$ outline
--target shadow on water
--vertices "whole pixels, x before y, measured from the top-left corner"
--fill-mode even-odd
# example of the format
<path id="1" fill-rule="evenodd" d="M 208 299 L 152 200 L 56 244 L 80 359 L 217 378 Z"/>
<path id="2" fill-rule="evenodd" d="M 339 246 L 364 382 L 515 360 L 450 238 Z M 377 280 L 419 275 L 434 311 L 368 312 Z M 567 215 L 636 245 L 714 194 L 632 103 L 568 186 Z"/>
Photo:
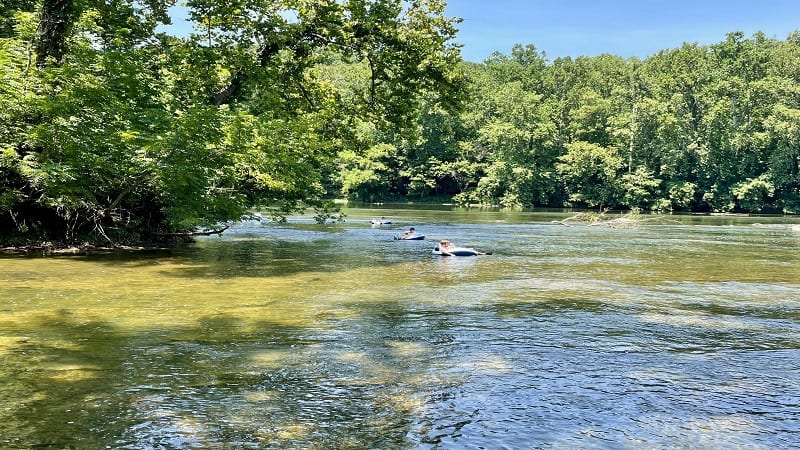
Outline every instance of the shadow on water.
<path id="1" fill-rule="evenodd" d="M 117 329 L 109 322 L 78 320 L 65 310 L 26 323 L 16 337 L 4 336 L 5 344 L 0 350 L 0 373 L 4 382 L 0 392 L 1 445 L 6 448 L 127 448 L 131 449 L 196 448 L 410 448 L 408 436 L 418 402 L 413 398 L 419 392 L 438 392 L 441 376 L 427 377 L 433 352 L 427 348 L 452 343 L 447 317 L 438 313 L 410 312 L 381 303 L 360 307 L 358 312 L 375 319 L 355 322 L 349 330 L 291 327 L 262 322 L 247 324 L 233 317 L 202 318 L 196 326 L 133 331 Z M 432 319 L 430 331 L 406 327 Z M 431 399 L 442 400 L 441 394 L 431 394 Z"/>
<path id="2" fill-rule="evenodd" d="M 391 386 L 401 382 L 377 357 L 376 361 L 350 350 L 327 348 L 336 342 L 335 336 L 317 335 L 318 331 L 263 323 L 248 326 L 235 318 L 203 318 L 197 326 L 132 332 L 115 329 L 111 323 L 75 321 L 67 312 L 37 319 L 15 339 L 0 349 L 0 373 L 4 381 L 0 391 L 0 423 L 0 446 L 7 448 L 260 448 L 276 446 L 284 448 L 395 448 L 407 445 L 406 436 L 411 419 L 401 395 Z"/>
<path id="3" fill-rule="evenodd" d="M 143 253 L 114 253 L 89 255 L 86 259 L 93 262 L 115 266 L 124 265 L 132 268 L 159 266 L 167 259 L 181 267 L 173 267 L 163 273 L 174 277 L 198 278 L 282 277 L 305 273 L 342 271 L 398 263 L 430 257 L 431 241 L 397 241 L 392 238 L 399 230 L 379 230 L 363 227 L 344 230 L 338 227 L 306 225 L 287 227 L 264 226 L 261 234 L 235 230 L 222 237 L 202 238 L 195 244 L 183 248 Z"/>
<path id="4" fill-rule="evenodd" d="M 350 314 L 337 319 L 295 326 L 221 316 L 199 318 L 195 325 L 123 330 L 108 322 L 83 320 L 64 310 L 41 316 L 5 336 L 0 358 L 2 379 L 0 443 L 9 448 L 315 448 L 419 448 L 459 446 L 518 448 L 533 444 L 558 447 L 615 446 L 630 434 L 645 442 L 690 445 L 698 437 L 711 443 L 753 446 L 791 442 L 800 434 L 800 397 L 786 388 L 797 380 L 798 340 L 762 346 L 719 345 L 723 342 L 765 341 L 763 336 L 731 336 L 685 324 L 653 324 L 595 302 L 567 299 L 532 305 L 495 304 L 470 306 L 387 302 L 363 302 L 349 306 Z M 696 424 L 673 436 L 674 430 L 657 428 L 675 423 Z M 718 425 L 725 431 L 696 435 L 688 431 Z"/>

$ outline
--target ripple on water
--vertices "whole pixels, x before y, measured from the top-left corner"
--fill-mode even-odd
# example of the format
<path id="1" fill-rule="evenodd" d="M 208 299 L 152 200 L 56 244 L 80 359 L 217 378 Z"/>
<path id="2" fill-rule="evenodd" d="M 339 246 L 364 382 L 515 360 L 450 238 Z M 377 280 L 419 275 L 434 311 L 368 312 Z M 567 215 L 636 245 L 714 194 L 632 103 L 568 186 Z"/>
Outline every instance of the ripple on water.
<path id="1" fill-rule="evenodd" d="M 185 249 L 133 259 L 104 256 L 80 259 L 0 261 L 0 342 L 0 395 L 5 402 L 0 410 L 0 442 L 56 447 L 113 448 L 702 448 L 793 448 L 800 445 L 800 289 L 797 283 L 800 240 L 780 227 L 681 225 L 620 229 L 535 223 L 535 214 L 492 212 L 471 223 L 467 212 L 382 211 L 376 215 L 398 215 L 396 228 L 372 229 L 367 222 L 376 211 L 365 211 L 342 224 L 319 226 L 304 217 L 279 226 L 253 222 Z M 429 241 L 395 242 L 391 236 L 410 223 L 430 236 L 494 251 L 494 255 L 475 258 L 432 258 Z"/>

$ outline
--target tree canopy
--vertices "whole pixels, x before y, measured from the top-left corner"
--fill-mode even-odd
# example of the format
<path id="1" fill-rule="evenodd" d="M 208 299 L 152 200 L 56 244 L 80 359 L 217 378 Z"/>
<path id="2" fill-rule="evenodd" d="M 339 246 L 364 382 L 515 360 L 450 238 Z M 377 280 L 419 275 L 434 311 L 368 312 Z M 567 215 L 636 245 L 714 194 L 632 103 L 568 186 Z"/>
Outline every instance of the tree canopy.
<path id="1" fill-rule="evenodd" d="M 350 195 L 367 199 L 398 192 L 424 195 L 433 194 L 453 196 L 459 203 L 521 207 L 547 206 L 552 207 L 613 208 L 661 211 L 694 211 L 800 213 L 800 70 L 800 33 L 794 33 L 784 41 L 766 38 L 761 32 L 749 37 L 734 31 L 714 45 L 685 44 L 679 48 L 662 51 L 643 60 L 607 55 L 549 60 L 534 45 L 517 45 L 508 56 L 497 53 L 481 64 L 463 63 L 470 87 L 467 103 L 459 114 L 438 113 L 434 103 L 420 121 L 421 138 L 408 152 L 425 155 L 423 159 L 406 158 L 397 163 L 401 168 L 383 167 L 381 173 L 410 173 L 403 188 L 389 190 L 390 177 L 371 176 L 369 183 L 348 187 Z"/>
<path id="2" fill-rule="evenodd" d="M 453 42 L 456 20 L 444 16 L 444 4 L 438 0 L 277 0 L 191 0 L 186 4 L 197 33 L 182 38 L 159 32 L 158 25 L 170 22 L 166 10 L 175 0 L 15 0 L 3 3 L 4 18 L 0 25 L 0 71 L 4 80 L 0 92 L 4 107 L 0 114 L 0 241 L 114 242 L 156 241 L 239 218 L 252 206 L 270 207 L 278 215 L 309 206 L 323 207 L 336 155 L 360 146 L 359 128 L 401 136 L 414 126 L 422 103 L 435 99 L 451 110 L 458 102 L 464 81 L 457 68 L 459 49 Z"/>
<path id="3" fill-rule="evenodd" d="M 0 100 L 0 243 L 105 243 L 162 242 L 243 217 L 253 207 L 267 208 L 277 216 L 315 206 L 323 219 L 331 213 L 325 201 L 338 196 L 367 201 L 407 198 L 447 197 L 464 204 L 641 209 L 659 211 L 800 212 L 800 32 L 782 41 L 734 31 L 713 45 L 688 44 L 641 59 L 605 55 L 550 60 L 533 45 L 516 45 L 507 56 L 498 52 L 480 64 L 461 61 L 456 39 L 458 19 L 448 17 L 442 0 L 191 0 L 185 3 L 196 31 L 189 36 L 172 36 L 160 30 L 175 0 L 9 0 L 0 5 Z"/>

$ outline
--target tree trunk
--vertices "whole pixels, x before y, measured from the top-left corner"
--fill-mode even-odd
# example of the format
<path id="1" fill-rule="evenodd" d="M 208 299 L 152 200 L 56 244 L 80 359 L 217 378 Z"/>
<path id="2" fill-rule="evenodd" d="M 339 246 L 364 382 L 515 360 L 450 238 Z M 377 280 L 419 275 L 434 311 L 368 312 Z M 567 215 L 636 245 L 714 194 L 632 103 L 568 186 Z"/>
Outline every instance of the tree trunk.
<path id="1" fill-rule="evenodd" d="M 39 20 L 36 47 L 36 66 L 41 69 L 53 62 L 58 66 L 61 62 L 66 52 L 66 40 L 67 34 L 76 16 L 73 0 L 44 0 Z"/>
<path id="2" fill-rule="evenodd" d="M 632 108 L 631 113 L 630 133 L 629 138 L 629 154 L 628 169 L 628 173 L 632 172 L 633 165 L 634 143 L 635 132 L 636 110 L 635 104 Z"/>

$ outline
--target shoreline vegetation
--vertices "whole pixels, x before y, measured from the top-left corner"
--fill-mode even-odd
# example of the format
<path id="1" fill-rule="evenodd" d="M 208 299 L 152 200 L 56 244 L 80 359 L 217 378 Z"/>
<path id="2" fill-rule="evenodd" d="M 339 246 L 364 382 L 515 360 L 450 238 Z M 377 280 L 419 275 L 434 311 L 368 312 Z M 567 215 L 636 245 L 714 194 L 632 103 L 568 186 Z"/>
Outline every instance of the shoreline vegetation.
<path id="1" fill-rule="evenodd" d="M 800 79 L 800 29 L 781 40 L 756 31 L 751 37 L 734 30 L 712 45 L 686 44 L 639 59 L 608 54 L 550 59 L 532 44 L 516 46 L 507 54 L 496 53 L 482 63 L 464 62 L 457 43 L 459 18 L 447 17 L 445 0 L 344 2 L 323 1 L 247 3 L 234 20 L 226 3 L 212 0 L 187 7 L 198 33 L 177 37 L 158 30 L 171 19 L 161 3 L 122 0 L 118 8 L 103 8 L 94 3 L 52 0 L 10 1 L 0 7 L 0 71 L 4 77 L 0 97 L 0 167 L 0 245 L 16 244 L 46 251 L 42 243 L 108 246 L 173 245 L 204 227 L 236 222 L 254 209 L 271 210 L 283 216 L 314 209 L 318 223 L 337 218 L 331 197 L 369 203 L 392 199 L 460 205 L 494 205 L 511 210 L 538 208 L 656 212 L 767 213 L 800 214 Z"/>

